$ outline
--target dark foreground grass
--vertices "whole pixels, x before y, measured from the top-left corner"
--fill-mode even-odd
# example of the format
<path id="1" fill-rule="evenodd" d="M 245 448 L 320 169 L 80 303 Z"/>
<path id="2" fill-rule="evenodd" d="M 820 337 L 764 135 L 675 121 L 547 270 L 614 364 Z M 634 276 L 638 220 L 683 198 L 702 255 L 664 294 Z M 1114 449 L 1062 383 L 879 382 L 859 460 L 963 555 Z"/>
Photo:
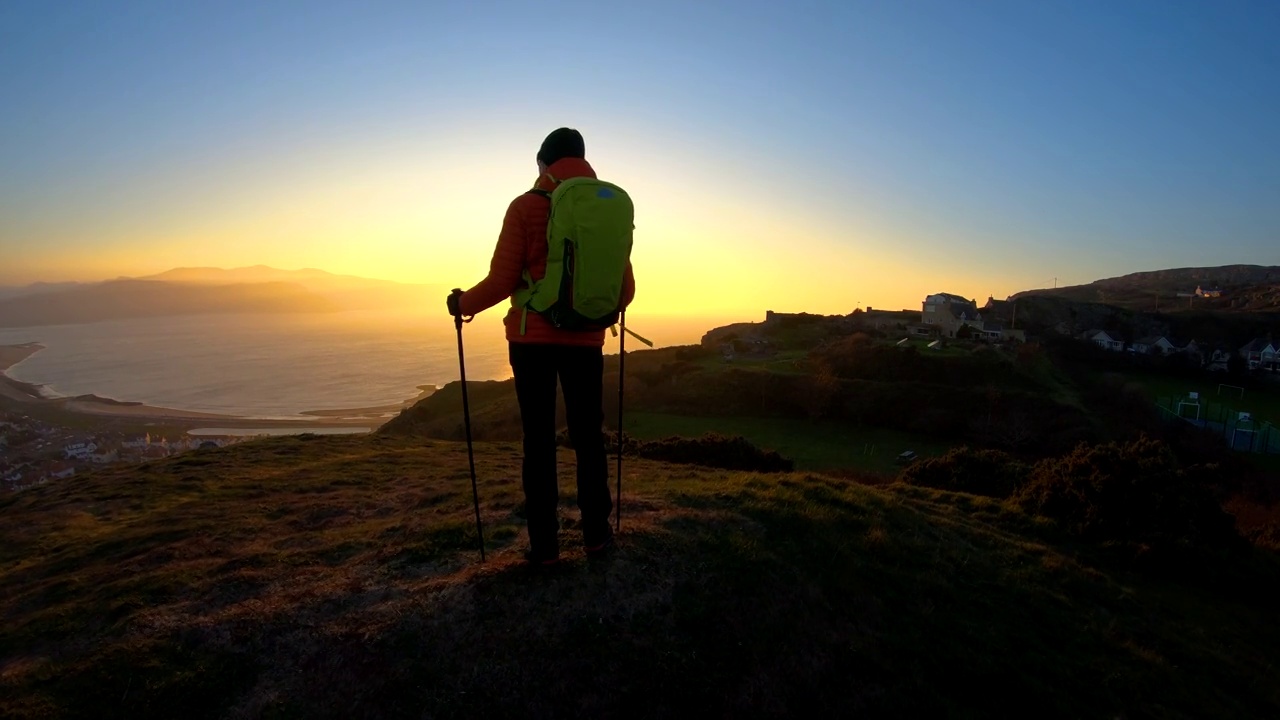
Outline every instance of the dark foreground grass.
<path id="1" fill-rule="evenodd" d="M 489 562 L 477 562 L 465 445 L 372 437 L 269 439 L 39 488 L 0 501 L 0 717 L 637 717 L 826 715 L 871 717 L 1260 718 L 1280 717 L 1280 647 L 1274 605 L 1091 568 L 1035 521 L 991 501 L 915 488 L 876 489 L 807 474 L 752 475 L 636 461 L 626 465 L 623 532 L 616 555 L 592 564 L 581 556 L 572 508 L 564 510 L 566 561 L 559 570 L 534 574 L 518 565 L 522 527 L 516 446 L 488 444 L 477 449 Z"/>

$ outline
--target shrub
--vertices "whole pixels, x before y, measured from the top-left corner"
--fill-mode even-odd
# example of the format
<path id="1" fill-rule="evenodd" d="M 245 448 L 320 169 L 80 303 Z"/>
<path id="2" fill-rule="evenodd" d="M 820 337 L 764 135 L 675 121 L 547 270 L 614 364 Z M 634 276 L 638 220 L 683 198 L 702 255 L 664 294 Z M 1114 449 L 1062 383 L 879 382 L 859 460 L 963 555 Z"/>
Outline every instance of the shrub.
<path id="1" fill-rule="evenodd" d="M 699 438 L 691 439 L 675 437 L 640 444 L 636 453 L 645 458 L 668 462 L 700 465 L 724 469 L 763 472 L 786 472 L 794 469 L 793 462 L 770 450 L 762 450 L 741 436 L 727 437 L 713 433 L 709 433 Z"/>
<path id="2" fill-rule="evenodd" d="M 601 435 L 603 445 L 607 453 L 616 454 L 618 446 L 618 432 L 613 430 L 604 430 Z M 635 455 L 642 442 L 623 431 L 622 438 L 624 444 L 623 453 Z M 558 430 L 556 437 L 557 446 L 568 449 L 574 449 L 574 445 L 568 431 L 567 426 Z"/>
<path id="3" fill-rule="evenodd" d="M 1246 538 L 1253 544 L 1258 547 L 1274 551 L 1280 551 L 1280 523 L 1272 522 L 1261 526 L 1249 529 L 1245 534 Z"/>
<path id="4" fill-rule="evenodd" d="M 1133 442 L 1089 446 L 1081 445 L 1062 458 L 1043 460 L 1034 467 L 1026 483 L 1018 488 L 1013 499 L 1025 509 L 1056 521 L 1067 532 L 1088 541 L 1157 547 L 1228 547 L 1240 542 L 1233 517 L 1222 510 L 1197 468 L 1180 469 L 1172 451 L 1164 444 L 1145 436 Z"/>
<path id="5" fill-rule="evenodd" d="M 900 473 L 899 480 L 907 484 L 957 492 L 1001 498 L 1009 497 L 1026 476 L 1030 468 L 1003 451 L 972 449 L 965 446 L 952 449 L 943 456 L 915 462 Z"/>

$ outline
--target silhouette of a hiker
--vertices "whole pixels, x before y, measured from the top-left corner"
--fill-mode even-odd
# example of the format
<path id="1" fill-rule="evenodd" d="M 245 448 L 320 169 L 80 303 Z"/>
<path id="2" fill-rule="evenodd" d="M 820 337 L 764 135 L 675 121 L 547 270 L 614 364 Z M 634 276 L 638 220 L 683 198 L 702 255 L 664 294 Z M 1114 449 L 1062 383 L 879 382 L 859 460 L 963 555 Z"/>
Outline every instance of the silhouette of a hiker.
<path id="1" fill-rule="evenodd" d="M 577 456 L 577 487 L 584 546 L 589 556 L 607 551 L 614 541 L 609 519 L 613 506 L 609 491 L 607 462 L 601 428 L 603 422 L 602 385 L 604 330 L 571 331 L 558 328 L 537 312 L 524 313 L 513 304 L 504 320 L 523 430 L 523 454 L 522 479 L 530 544 L 526 559 L 535 565 L 553 565 L 559 558 L 558 486 L 556 468 L 556 397 L 557 377 L 563 391 L 569 435 Z M 509 204 L 487 276 L 470 290 L 452 293 L 446 302 L 451 315 L 471 316 L 488 309 L 526 287 L 525 271 L 536 281 L 545 277 L 548 252 L 547 228 L 551 202 L 545 194 L 524 192 Z M 585 157 L 584 139 L 577 130 L 561 127 L 547 136 L 536 156 L 539 175 L 533 190 L 550 193 L 563 181 L 577 177 L 597 177 Z M 625 275 L 621 304 L 624 309 L 634 299 L 634 277 L 629 263 Z"/>

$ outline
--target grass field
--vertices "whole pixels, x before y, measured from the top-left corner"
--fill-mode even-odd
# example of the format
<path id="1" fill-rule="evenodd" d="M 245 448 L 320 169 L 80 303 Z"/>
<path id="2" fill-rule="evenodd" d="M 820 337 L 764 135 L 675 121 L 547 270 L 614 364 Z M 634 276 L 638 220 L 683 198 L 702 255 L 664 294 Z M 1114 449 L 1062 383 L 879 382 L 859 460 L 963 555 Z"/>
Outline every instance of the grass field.
<path id="1" fill-rule="evenodd" d="M 631 412 L 624 418 L 626 432 L 644 440 L 656 440 L 675 435 L 694 437 L 711 432 L 732 436 L 740 435 L 762 448 L 774 450 L 794 461 L 799 470 L 854 469 L 895 474 L 899 468 L 895 463 L 896 457 L 905 450 L 914 450 L 922 457 L 941 455 L 951 448 L 950 444 L 880 428 L 870 428 L 843 423 L 777 418 L 721 417 L 701 417 L 652 413 Z"/>
<path id="2" fill-rule="evenodd" d="M 1229 379 L 1210 376 L 1194 379 L 1182 379 L 1143 373 L 1124 373 L 1126 380 L 1142 384 L 1153 401 L 1162 397 L 1173 398 L 1176 406 L 1178 399 L 1187 397 L 1189 392 L 1198 392 L 1202 404 L 1222 405 L 1239 412 L 1250 412 L 1257 420 L 1280 423 L 1280 388 L 1252 387 L 1245 390 L 1243 398 L 1239 398 L 1239 391 L 1223 387 L 1219 394 L 1219 384 L 1232 385 Z"/>
<path id="3" fill-rule="evenodd" d="M 408 438 L 302 436 L 192 453 L 130 469 L 106 470 L 0 499 L 0 715 L 8 718 L 705 717 L 1200 718 L 1268 719 L 1280 716 L 1280 631 L 1273 600 L 1105 570 L 1035 520 L 992 500 L 897 485 L 883 490 L 815 475 L 729 473 L 636 460 L 627 467 L 620 548 L 604 563 L 584 560 L 569 488 L 563 487 L 562 568 L 537 575 L 523 567 L 518 446 L 480 443 L 476 457 L 489 557 L 482 565 L 477 557 L 465 445 Z M 1261 583 L 1276 557 L 1255 559 Z M 562 478 L 571 476 L 568 451 L 561 454 Z"/>

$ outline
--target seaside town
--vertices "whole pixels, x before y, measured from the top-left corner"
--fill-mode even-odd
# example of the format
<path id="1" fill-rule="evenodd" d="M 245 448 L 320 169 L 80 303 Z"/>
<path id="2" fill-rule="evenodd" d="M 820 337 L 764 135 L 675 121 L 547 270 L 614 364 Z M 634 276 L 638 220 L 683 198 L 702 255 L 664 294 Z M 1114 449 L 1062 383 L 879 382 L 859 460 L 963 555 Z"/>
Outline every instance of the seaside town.
<path id="1" fill-rule="evenodd" d="M 1019 326 L 1017 303 L 1013 299 L 999 300 L 991 297 L 981 306 L 974 300 L 952 293 L 941 292 L 927 295 L 920 310 L 906 309 L 901 311 L 870 308 L 860 309 L 846 317 L 851 324 L 883 331 L 898 331 L 906 336 L 899 344 L 906 344 L 912 338 L 932 341 L 929 347 L 936 348 L 955 340 L 992 343 L 1021 343 L 1029 340 L 1028 332 Z M 1280 372 L 1280 342 L 1271 334 L 1255 337 L 1239 348 L 1224 342 L 1210 342 L 1168 334 L 1153 333 L 1126 337 L 1126 333 L 1115 329 L 1081 328 L 1063 321 L 1041 329 L 1049 333 L 1071 337 L 1107 351 L 1139 356 L 1182 356 L 1192 366 L 1212 372 L 1227 372 L 1234 361 L 1242 369 L 1266 377 Z M 1223 290 L 1197 287 L 1194 292 L 1178 293 L 1177 297 L 1221 298 Z M 766 311 L 765 324 L 806 315 Z M 745 344 L 764 348 L 769 343 L 762 337 L 748 335 Z M 736 353 L 731 344 L 721 344 L 725 359 L 731 361 Z M 712 332 L 707 335 L 712 344 L 718 344 L 721 333 Z"/>
<path id="2" fill-rule="evenodd" d="M 52 480 L 63 480 L 96 468 L 117 465 L 141 463 L 196 449 L 217 447 L 253 439 L 247 436 L 197 437 L 175 434 L 129 434 L 107 431 L 78 431 L 44 422 L 22 414 L 0 410 L 0 491 L 17 491 L 43 484 Z"/>

